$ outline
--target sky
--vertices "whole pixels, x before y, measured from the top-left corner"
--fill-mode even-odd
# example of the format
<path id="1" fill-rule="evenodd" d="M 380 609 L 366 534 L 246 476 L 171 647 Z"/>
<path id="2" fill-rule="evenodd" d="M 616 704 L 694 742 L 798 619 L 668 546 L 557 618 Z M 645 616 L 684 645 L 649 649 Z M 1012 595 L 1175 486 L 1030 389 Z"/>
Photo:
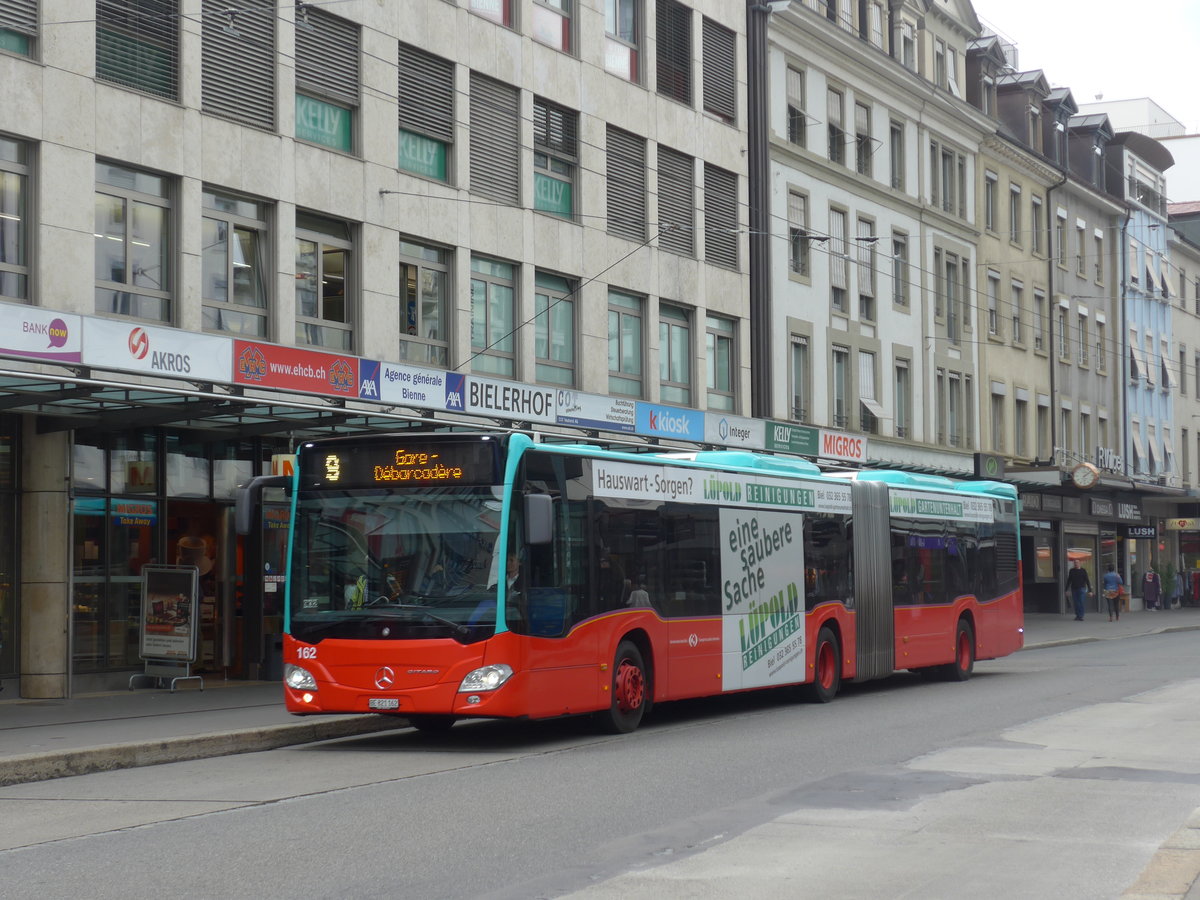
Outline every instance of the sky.
<path id="1" fill-rule="evenodd" d="M 1200 133 L 1200 92 L 1196 86 L 1196 69 L 1200 61 L 1200 0 L 1141 0 L 1134 4 L 1088 0 L 973 0 L 974 10 L 984 24 L 1017 44 L 1020 70 L 1042 69 L 1052 87 L 1069 87 L 1077 104 L 1093 102 L 1100 93 L 1105 101 L 1149 97 L 1185 126 L 1188 133 Z"/>

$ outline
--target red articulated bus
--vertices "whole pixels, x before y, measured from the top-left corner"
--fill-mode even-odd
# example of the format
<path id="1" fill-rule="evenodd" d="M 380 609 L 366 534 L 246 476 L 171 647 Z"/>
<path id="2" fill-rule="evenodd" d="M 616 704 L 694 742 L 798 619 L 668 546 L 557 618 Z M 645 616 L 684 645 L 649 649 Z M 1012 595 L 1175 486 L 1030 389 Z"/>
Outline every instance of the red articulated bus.
<path id="1" fill-rule="evenodd" d="M 301 445 L 289 485 L 291 512 L 284 647 L 286 708 L 297 714 L 376 712 L 404 717 L 423 730 L 443 729 L 464 717 L 542 718 L 591 713 L 611 732 L 632 732 L 655 703 L 785 685 L 801 686 L 816 701 L 829 702 L 844 680 L 863 681 L 906 669 L 966 681 L 976 660 L 1003 656 L 1022 647 L 1023 626 L 1017 497 L 1011 485 L 882 471 L 827 473 L 805 460 L 741 451 L 620 451 L 584 444 L 540 442 L 525 434 L 416 433 L 322 440 Z"/>

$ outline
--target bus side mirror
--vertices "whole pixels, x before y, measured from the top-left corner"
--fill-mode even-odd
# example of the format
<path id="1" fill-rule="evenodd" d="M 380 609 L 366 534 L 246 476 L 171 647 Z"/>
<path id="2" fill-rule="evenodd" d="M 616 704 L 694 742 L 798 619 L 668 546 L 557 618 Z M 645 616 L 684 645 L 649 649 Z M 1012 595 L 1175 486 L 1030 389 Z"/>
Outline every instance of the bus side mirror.
<path id="1" fill-rule="evenodd" d="M 256 476 L 237 490 L 235 512 L 235 527 L 238 534 L 245 535 L 250 533 L 254 526 L 261 503 L 263 490 L 267 488 L 279 488 L 290 489 L 292 482 L 292 476 L 282 475 L 278 476 Z"/>
<path id="2" fill-rule="evenodd" d="M 547 494 L 529 494 L 524 497 L 525 507 L 525 537 L 528 544 L 539 545 L 551 543 L 554 535 L 553 520 L 553 501 L 551 496 Z"/>

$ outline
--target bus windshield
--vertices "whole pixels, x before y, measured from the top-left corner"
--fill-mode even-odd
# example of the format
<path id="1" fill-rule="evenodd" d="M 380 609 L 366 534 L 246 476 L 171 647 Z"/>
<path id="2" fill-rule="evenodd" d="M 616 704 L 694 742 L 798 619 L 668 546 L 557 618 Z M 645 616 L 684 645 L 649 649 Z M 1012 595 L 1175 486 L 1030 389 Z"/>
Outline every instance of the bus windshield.
<path id="1" fill-rule="evenodd" d="M 305 491 L 297 498 L 290 584 L 290 634 L 310 644 L 330 637 L 387 640 L 446 637 L 468 644 L 494 634 L 498 563 L 495 556 L 501 521 L 499 490 L 488 487 L 434 487 L 405 491 Z"/>

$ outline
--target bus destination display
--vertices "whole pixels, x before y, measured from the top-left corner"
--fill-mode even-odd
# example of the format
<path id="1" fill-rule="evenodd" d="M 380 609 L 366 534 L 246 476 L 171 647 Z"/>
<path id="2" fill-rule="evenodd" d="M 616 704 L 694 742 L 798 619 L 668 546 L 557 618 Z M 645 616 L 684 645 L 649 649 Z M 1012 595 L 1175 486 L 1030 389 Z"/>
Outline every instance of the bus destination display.
<path id="1" fill-rule="evenodd" d="M 302 468 L 305 483 L 328 488 L 398 487 L 434 485 L 478 485 L 495 483 L 495 442 L 468 442 L 390 441 L 385 443 L 314 448 L 303 457 Z"/>

